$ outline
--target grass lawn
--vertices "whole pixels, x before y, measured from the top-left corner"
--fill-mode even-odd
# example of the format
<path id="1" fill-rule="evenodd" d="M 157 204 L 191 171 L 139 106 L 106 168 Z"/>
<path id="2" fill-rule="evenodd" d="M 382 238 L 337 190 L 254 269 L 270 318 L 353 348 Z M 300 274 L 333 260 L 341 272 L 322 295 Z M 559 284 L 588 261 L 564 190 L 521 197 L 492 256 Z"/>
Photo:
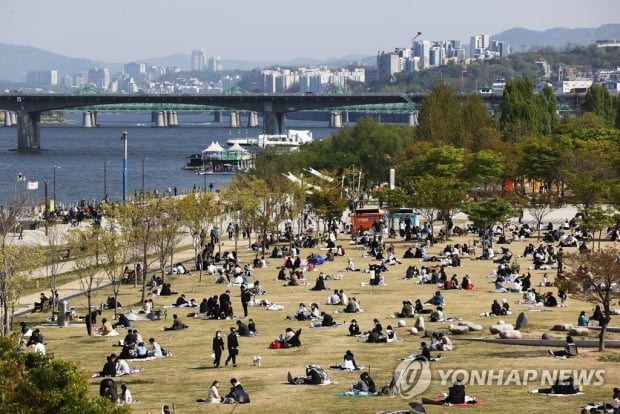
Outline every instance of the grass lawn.
<path id="1" fill-rule="evenodd" d="M 275 279 L 280 260 L 268 259 L 268 268 L 255 270 L 254 279 L 259 280 L 266 290 L 265 299 L 284 306 L 284 311 L 271 311 L 263 307 L 250 307 L 249 315 L 256 323 L 261 336 L 239 338 L 240 350 L 237 367 L 212 368 L 211 342 L 216 329 L 227 333 L 235 320 L 201 320 L 188 317 L 189 308 L 169 309 L 167 321 L 139 321 L 134 323 L 146 341 L 152 336 L 174 356 L 153 361 L 130 361 L 130 366 L 143 367 L 143 372 L 115 379 L 119 385 L 125 382 L 138 402 L 133 407 L 135 413 L 160 412 L 162 404 L 174 405 L 175 413 L 244 412 L 339 412 L 372 413 L 387 410 L 406 409 L 409 401 L 400 396 L 359 398 L 334 396 L 359 380 L 359 372 L 329 371 L 329 365 L 340 364 L 345 350 L 353 350 L 358 364 L 365 366 L 379 387 L 390 381 L 399 358 L 420 350 L 421 335 L 409 335 L 414 319 L 408 319 L 406 327 L 397 328 L 398 320 L 389 317 L 399 310 L 404 299 L 427 301 L 436 289 L 435 285 L 422 285 L 403 279 L 408 264 L 423 265 L 418 259 L 403 259 L 403 264 L 390 267 L 384 276 L 388 286 L 362 287 L 360 282 L 368 282 L 369 274 L 360 272 L 344 272 L 347 257 L 336 257 L 335 261 L 316 267 L 326 274 L 344 274 L 344 279 L 326 281 L 327 288 L 343 289 L 349 297 L 357 296 L 364 312 L 359 314 L 333 314 L 336 322 L 349 322 L 353 317 L 359 321 L 362 330 L 371 330 L 373 318 L 379 318 L 384 328 L 392 324 L 401 343 L 369 344 L 348 336 L 347 327 L 310 329 L 309 322 L 287 321 L 286 316 L 294 314 L 299 303 L 319 303 L 323 311 L 332 313 L 343 307 L 324 305 L 330 291 L 309 291 L 319 271 L 307 273 L 306 277 L 311 286 L 285 287 Z M 502 317 L 506 322 L 514 323 L 518 314 L 525 310 L 530 324 L 523 337 L 539 339 L 546 331 L 551 337 L 563 339 L 566 333 L 549 331 L 552 325 L 558 323 L 576 323 L 580 311 L 592 312 L 592 305 L 569 299 L 568 306 L 547 311 L 528 311 L 528 306 L 515 304 L 522 295 L 491 293 L 493 279 L 486 277 L 498 264 L 463 258 L 461 268 L 445 268 L 449 278 L 455 272 L 460 279 L 467 273 L 475 286 L 474 291 L 452 290 L 442 292 L 446 299 L 447 315 L 482 324 L 485 331 L 451 336 L 457 350 L 444 353 L 441 361 L 431 363 L 432 383 L 423 396 L 432 397 L 447 390 L 448 384 L 442 385 L 440 377 L 450 370 L 494 370 L 496 380 L 491 385 L 467 384 L 467 393 L 483 400 L 482 404 L 472 408 L 425 406 L 430 414 L 466 410 L 482 413 L 529 412 L 578 412 L 579 406 L 592 401 L 610 401 L 612 387 L 620 385 L 620 374 L 614 369 L 616 362 L 599 361 L 601 354 L 593 348 L 581 348 L 579 357 L 565 360 L 551 358 L 544 347 L 509 346 L 461 340 L 476 337 L 491 337 L 488 327 L 500 318 L 480 316 L 481 312 L 489 312 L 493 299 L 508 298 L 514 315 Z M 88 376 L 102 368 L 107 354 L 120 352 L 121 348 L 114 345 L 126 335 L 123 329 L 119 337 L 88 337 L 84 327 L 61 328 L 43 327 L 47 351 L 59 358 L 76 361 Z M 526 393 L 528 389 L 542 387 L 539 378 L 526 384 L 521 383 L 522 375 L 507 380 L 509 370 L 534 370 L 539 377 L 543 370 L 576 370 L 581 369 L 605 369 L 604 384 L 585 386 L 584 395 L 556 397 Z M 200 302 L 202 298 L 223 293 L 228 287 L 212 283 L 212 276 L 204 275 L 201 283 L 196 272 L 189 276 L 166 276 L 174 291 Z M 212 381 L 218 378 L 222 395 L 228 392 L 231 377 L 239 379 L 251 398 L 251 404 L 235 406 L 196 403 L 196 399 L 205 398 Z M 337 384 L 325 386 L 295 386 L 287 384 L 287 372 L 302 376 L 308 363 L 322 365 Z M 300 348 L 272 350 L 267 345 L 287 328 L 302 329 Z M 139 307 L 140 289 L 123 285 L 119 299 L 125 310 Z M 371 259 L 361 257 L 363 252 L 348 245 L 348 237 L 340 234 L 340 241 L 359 268 L 367 269 Z M 162 327 L 171 325 L 172 313 L 177 313 L 190 328 L 183 331 L 161 331 Z M 230 287 L 235 314 L 242 314 L 239 287 Z M 178 295 L 153 298 L 156 308 L 174 303 Z M 34 326 L 43 322 L 46 314 L 34 314 L 21 318 Z M 388 239 L 387 243 L 394 243 L 399 259 L 410 243 Z M 522 254 L 525 244 L 519 241 L 509 246 L 515 256 Z M 251 262 L 255 255 L 240 248 L 241 263 Z M 447 329 L 448 322 L 427 323 L 427 329 Z M 525 258 L 516 258 L 523 274 L 531 263 Z M 86 297 L 80 297 L 71 301 L 71 306 L 86 306 Z M 454 243 L 473 243 L 470 235 L 448 241 Z M 437 255 L 446 245 L 438 244 L 429 249 L 429 254 Z M 533 284 L 540 281 L 543 271 L 531 271 Z M 109 292 L 99 291 L 95 303 L 104 302 Z M 98 393 L 99 378 L 91 380 L 93 396 Z M 262 356 L 262 366 L 252 366 L 252 356 Z M 319 250 L 302 249 L 302 258 Z M 620 350 L 608 350 L 605 354 L 620 357 Z M 222 250 L 230 249 L 233 243 L 225 239 Z M 111 319 L 113 312 L 106 309 L 101 316 Z M 557 292 L 557 288 L 549 287 L 541 290 Z M 556 273 L 547 271 L 551 281 Z M 191 252 L 185 251 L 183 256 L 191 258 Z M 614 318 L 610 326 L 620 325 Z M 536 238 L 526 240 L 537 245 Z M 420 402 L 420 394 L 411 400 Z"/>

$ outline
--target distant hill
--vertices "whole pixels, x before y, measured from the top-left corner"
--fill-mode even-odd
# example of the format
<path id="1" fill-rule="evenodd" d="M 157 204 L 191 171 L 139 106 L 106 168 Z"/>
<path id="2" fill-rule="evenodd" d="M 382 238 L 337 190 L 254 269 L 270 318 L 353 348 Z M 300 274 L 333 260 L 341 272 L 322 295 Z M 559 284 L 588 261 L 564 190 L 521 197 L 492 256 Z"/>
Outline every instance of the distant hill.
<path id="1" fill-rule="evenodd" d="M 517 52 L 526 51 L 533 47 L 540 46 L 547 46 L 555 48 L 562 48 L 568 45 L 583 45 L 594 44 L 598 40 L 620 40 L 620 24 L 609 24 L 594 28 L 578 28 L 574 29 L 564 28 L 555 28 L 542 31 L 535 31 L 522 28 L 515 28 L 490 36 L 494 40 L 499 40 L 504 41 L 511 45 L 513 52 Z"/>
<path id="2" fill-rule="evenodd" d="M 27 71 L 56 69 L 59 73 L 59 78 L 67 74 L 73 74 L 88 70 L 97 67 L 109 67 L 111 71 L 119 70 L 123 65 L 117 64 L 111 64 L 85 59 L 68 57 L 44 51 L 44 50 L 28 46 L 22 46 L 0 43 L 0 81 L 23 82 Z"/>
<path id="3" fill-rule="evenodd" d="M 112 73 L 122 70 L 123 63 L 100 62 L 87 59 L 75 58 L 54 54 L 38 48 L 0 43 L 0 82 L 24 82 L 26 71 L 57 69 L 59 75 L 59 79 L 66 75 L 71 75 L 97 67 L 108 67 Z M 501 40 L 510 44 L 514 52 L 526 51 L 535 46 L 548 46 L 556 48 L 564 48 L 567 44 L 576 45 L 583 45 L 592 44 L 599 40 L 620 40 L 620 24 L 608 24 L 595 28 L 582 28 L 578 29 L 556 28 L 543 31 L 536 31 L 520 28 L 515 28 L 490 36 L 494 40 Z M 330 67 L 341 67 L 354 63 L 375 66 L 376 56 L 349 55 L 344 57 L 321 60 L 301 57 L 286 61 L 264 61 L 222 60 L 222 64 L 225 70 L 249 70 L 277 65 L 284 66 L 324 65 Z M 185 71 L 190 69 L 191 54 L 175 54 L 167 56 L 150 58 L 142 60 L 145 64 L 166 67 L 178 67 Z"/>

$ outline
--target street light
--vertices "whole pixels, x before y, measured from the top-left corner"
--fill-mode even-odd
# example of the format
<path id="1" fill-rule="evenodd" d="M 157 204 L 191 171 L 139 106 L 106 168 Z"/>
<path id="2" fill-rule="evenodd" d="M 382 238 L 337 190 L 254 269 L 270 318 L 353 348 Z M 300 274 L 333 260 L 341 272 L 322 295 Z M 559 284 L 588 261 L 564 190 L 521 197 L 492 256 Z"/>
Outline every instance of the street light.
<path id="1" fill-rule="evenodd" d="M 57 203 L 56 198 L 56 169 L 62 168 L 58 166 L 53 166 L 53 201 L 54 209 L 56 209 L 57 208 L 56 203 Z"/>
<path id="2" fill-rule="evenodd" d="M 107 166 L 109 162 L 110 161 L 104 161 L 103 165 L 104 173 L 104 199 L 107 203 L 108 196 L 107 185 Z"/>
<path id="3" fill-rule="evenodd" d="M 121 134 L 121 140 L 123 141 L 124 145 L 123 168 L 123 203 L 127 202 L 128 182 L 128 148 L 127 150 L 128 142 L 127 138 L 128 132 L 124 130 Z"/>
<path id="4" fill-rule="evenodd" d="M 141 200 L 144 201 L 145 187 L 145 160 L 149 159 L 147 158 L 149 157 L 143 157 L 142 160 L 142 189 Z"/>

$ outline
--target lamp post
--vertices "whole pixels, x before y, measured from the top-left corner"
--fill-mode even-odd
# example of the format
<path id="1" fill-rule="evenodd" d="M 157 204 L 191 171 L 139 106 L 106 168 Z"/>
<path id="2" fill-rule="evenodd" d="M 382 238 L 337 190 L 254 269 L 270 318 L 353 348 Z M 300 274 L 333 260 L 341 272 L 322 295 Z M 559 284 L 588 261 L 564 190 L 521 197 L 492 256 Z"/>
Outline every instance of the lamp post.
<path id="1" fill-rule="evenodd" d="M 56 169 L 62 168 L 58 166 L 53 166 L 53 202 L 54 210 L 55 210 L 57 206 L 56 205 L 57 201 L 56 200 Z"/>
<path id="2" fill-rule="evenodd" d="M 149 157 L 143 157 L 142 160 L 142 185 L 141 200 L 144 201 L 145 189 L 145 160 L 149 159 L 147 158 Z"/>
<path id="3" fill-rule="evenodd" d="M 121 139 L 124 145 L 123 168 L 123 203 L 126 203 L 127 199 L 128 185 L 128 143 L 127 139 L 128 133 L 126 130 L 121 133 Z"/>
<path id="4" fill-rule="evenodd" d="M 108 196 L 107 183 L 107 166 L 109 162 L 110 161 L 104 161 L 103 165 L 104 175 L 104 190 L 103 188 L 104 194 L 104 199 L 107 203 Z"/>

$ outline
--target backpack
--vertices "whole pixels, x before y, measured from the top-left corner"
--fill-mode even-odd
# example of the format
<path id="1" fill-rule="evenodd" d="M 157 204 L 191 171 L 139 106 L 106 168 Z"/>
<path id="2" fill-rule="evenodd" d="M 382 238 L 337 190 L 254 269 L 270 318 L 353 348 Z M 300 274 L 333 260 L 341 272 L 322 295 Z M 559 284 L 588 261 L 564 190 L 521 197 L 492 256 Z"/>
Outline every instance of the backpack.
<path id="1" fill-rule="evenodd" d="M 328 376 L 326 372 L 320 366 L 316 365 L 308 365 L 306 368 L 306 376 L 310 378 L 310 384 L 317 385 L 324 384 L 328 382 Z"/>
<path id="2" fill-rule="evenodd" d="M 279 340 L 275 340 L 269 344 L 269 349 L 280 349 L 281 347 L 281 342 L 277 341 Z"/>

